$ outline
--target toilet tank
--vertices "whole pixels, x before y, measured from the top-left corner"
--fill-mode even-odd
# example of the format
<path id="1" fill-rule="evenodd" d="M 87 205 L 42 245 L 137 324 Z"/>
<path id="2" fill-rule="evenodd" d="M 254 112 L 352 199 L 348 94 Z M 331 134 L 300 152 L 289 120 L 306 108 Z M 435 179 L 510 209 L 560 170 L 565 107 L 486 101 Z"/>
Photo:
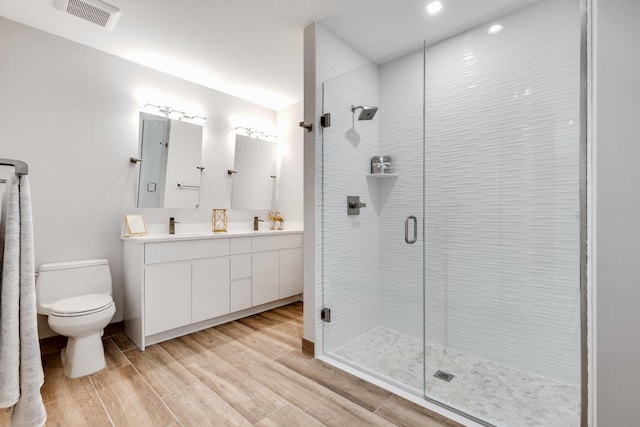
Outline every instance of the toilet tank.
<path id="1" fill-rule="evenodd" d="M 40 265 L 39 273 L 36 279 L 36 297 L 37 313 L 49 315 L 51 305 L 57 301 L 66 298 L 90 294 L 103 294 L 112 295 L 112 283 L 108 260 L 104 259 L 89 260 L 44 264 Z"/>

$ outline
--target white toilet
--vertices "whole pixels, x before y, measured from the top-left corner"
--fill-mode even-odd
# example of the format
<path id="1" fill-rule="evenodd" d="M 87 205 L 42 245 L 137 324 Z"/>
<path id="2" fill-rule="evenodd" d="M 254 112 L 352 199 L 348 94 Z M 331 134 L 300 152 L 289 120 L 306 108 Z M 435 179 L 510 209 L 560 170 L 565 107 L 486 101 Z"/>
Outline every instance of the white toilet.
<path id="1" fill-rule="evenodd" d="M 107 259 L 90 260 L 44 264 L 40 266 L 39 274 L 36 280 L 36 301 L 38 314 L 48 315 L 48 323 L 53 331 L 68 338 L 67 346 L 62 351 L 63 374 L 71 379 L 91 374 L 104 368 L 106 364 L 101 337 L 105 326 L 110 322 L 116 310 L 112 297 L 112 281 Z"/>

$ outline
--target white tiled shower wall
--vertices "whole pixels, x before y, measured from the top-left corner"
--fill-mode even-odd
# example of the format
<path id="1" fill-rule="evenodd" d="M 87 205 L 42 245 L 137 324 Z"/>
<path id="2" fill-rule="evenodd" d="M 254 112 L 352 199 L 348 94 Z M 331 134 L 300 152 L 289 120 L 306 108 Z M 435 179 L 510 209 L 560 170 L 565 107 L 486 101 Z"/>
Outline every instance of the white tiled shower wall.
<path id="1" fill-rule="evenodd" d="M 316 80 L 320 85 L 316 90 L 315 110 L 319 115 L 323 109 L 323 93 L 322 82 L 328 82 L 362 66 L 371 66 L 371 62 L 318 23 L 312 25 L 315 42 L 315 58 L 314 69 Z M 364 322 L 358 318 L 357 311 L 352 313 L 350 301 L 358 300 L 364 294 L 364 300 L 377 308 L 377 299 L 371 291 L 371 287 L 344 287 L 338 292 L 340 299 L 332 298 L 335 288 L 330 288 L 326 291 L 322 288 L 315 290 L 315 318 L 323 306 L 330 306 L 331 302 L 336 301 L 338 305 L 334 307 L 334 315 L 345 322 L 339 328 L 338 334 L 327 331 L 325 338 L 315 340 L 316 353 L 323 353 L 323 340 L 330 340 L 329 348 L 335 348 L 333 341 L 344 343 L 367 331 L 368 323 L 373 321 L 373 308 L 361 307 Z M 316 255 L 314 261 L 315 283 L 322 284 L 324 279 L 324 271 L 334 268 L 330 265 L 324 266 L 325 261 L 322 256 L 324 250 L 323 197 L 323 134 L 317 118 L 314 144 L 316 165 L 314 181 L 315 189 L 315 237 L 314 248 Z M 330 327 L 337 323 L 328 324 L 314 319 L 316 337 L 321 338 L 324 325 Z M 349 170 L 341 172 L 349 179 L 360 176 L 359 171 Z M 327 221 L 326 228 L 333 233 L 341 231 L 331 221 Z M 347 214 L 343 209 L 332 213 L 327 212 L 333 219 Z M 371 82 L 367 91 L 377 93 L 378 82 Z M 337 147 L 342 146 L 340 137 L 336 135 Z M 339 239 L 328 239 L 328 243 L 340 243 Z M 343 86 L 341 89 L 348 93 L 352 90 Z M 377 246 L 377 241 L 370 240 L 369 243 Z M 327 104 L 327 109 L 333 106 Z M 350 110 L 348 118 L 352 117 Z M 352 99 L 348 99 L 349 106 Z M 339 108 L 345 108 L 344 104 Z"/>
<path id="2" fill-rule="evenodd" d="M 380 66 L 380 154 L 391 155 L 393 170 L 399 176 L 395 179 L 385 179 L 379 181 L 380 200 L 379 213 L 380 231 L 379 286 L 382 299 L 382 316 L 380 324 L 402 332 L 422 341 L 423 321 L 423 257 L 424 251 L 423 220 L 423 85 L 423 56 L 421 51 Z M 410 214 L 418 219 L 418 240 L 413 245 L 405 242 L 405 221 Z M 429 295 L 432 301 L 435 295 Z"/>
<path id="3" fill-rule="evenodd" d="M 580 374 L 579 221 L 579 39 L 579 2 L 575 0 L 546 0 L 500 20 L 505 29 L 499 35 L 488 35 L 484 26 L 426 49 L 426 163 L 426 251 L 427 339 L 464 353 L 578 386 Z M 433 294 L 445 297 L 444 305 L 436 298 L 433 304 L 428 297 Z"/>
<path id="4" fill-rule="evenodd" d="M 579 126 L 579 7 L 577 0 L 546 0 L 500 19 L 504 29 L 499 35 L 488 35 L 484 25 L 426 48 L 426 70 L 422 50 L 379 67 L 379 83 L 371 65 L 325 83 L 325 110 L 332 113 L 331 139 L 325 132 L 324 205 L 324 283 L 333 286 L 328 293 L 335 320 L 324 332 L 331 349 L 377 326 L 385 326 L 418 338 L 422 338 L 422 232 L 416 245 L 404 244 L 404 221 L 408 215 L 417 215 L 421 229 L 425 220 L 426 340 L 467 354 L 574 385 L 579 384 L 579 181 L 578 162 Z M 369 102 L 375 106 L 378 89 L 380 110 L 373 122 L 355 122 L 358 132 L 372 132 L 356 146 L 345 139 L 351 125 L 349 105 Z M 370 155 L 391 154 L 398 178 L 381 182 L 365 179 Z M 358 219 L 349 219 L 344 212 L 347 192 L 368 192 L 373 202 Z M 423 155 L 423 76 L 425 80 L 425 216 L 422 215 Z M 380 140 L 372 128 L 379 125 Z"/>
<path id="5" fill-rule="evenodd" d="M 322 213 L 321 217 L 324 234 L 322 238 L 324 267 L 325 303 L 332 311 L 332 324 L 325 324 L 324 343 L 330 343 L 329 348 L 335 348 L 365 333 L 376 323 L 379 316 L 378 275 L 378 219 L 366 177 L 371 155 L 376 153 L 378 148 L 378 119 L 359 121 L 351 111 L 351 105 L 378 105 L 378 69 L 374 64 L 369 64 L 326 82 L 321 89 L 323 93 L 324 111 L 331 113 L 332 126 L 322 130 L 321 153 L 318 157 L 324 163 Z M 357 196 L 368 206 L 361 209 L 361 215 L 347 215 L 347 195 Z"/>

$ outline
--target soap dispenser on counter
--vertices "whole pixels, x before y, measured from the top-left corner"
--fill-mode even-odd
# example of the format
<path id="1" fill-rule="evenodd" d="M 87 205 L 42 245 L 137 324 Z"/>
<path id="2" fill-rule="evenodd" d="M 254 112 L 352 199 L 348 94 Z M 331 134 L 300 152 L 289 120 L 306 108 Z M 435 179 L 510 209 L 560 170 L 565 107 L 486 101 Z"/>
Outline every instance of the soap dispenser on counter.
<path id="1" fill-rule="evenodd" d="M 175 226 L 176 222 L 174 217 L 170 217 L 169 222 L 169 233 L 170 235 L 174 235 L 175 233 Z"/>

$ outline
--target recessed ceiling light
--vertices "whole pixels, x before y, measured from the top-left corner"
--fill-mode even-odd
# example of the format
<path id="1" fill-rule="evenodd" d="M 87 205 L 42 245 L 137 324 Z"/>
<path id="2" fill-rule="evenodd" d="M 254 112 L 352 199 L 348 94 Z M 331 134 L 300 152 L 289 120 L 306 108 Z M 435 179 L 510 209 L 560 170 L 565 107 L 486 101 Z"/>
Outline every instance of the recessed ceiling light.
<path id="1" fill-rule="evenodd" d="M 495 24 L 490 27 L 489 28 L 487 32 L 492 35 L 500 33 L 503 29 L 503 26 L 500 24 Z"/>
<path id="2" fill-rule="evenodd" d="M 428 4 L 427 3 L 426 9 L 429 14 L 434 14 L 438 12 L 442 9 L 443 5 L 440 1 L 434 1 Z"/>

